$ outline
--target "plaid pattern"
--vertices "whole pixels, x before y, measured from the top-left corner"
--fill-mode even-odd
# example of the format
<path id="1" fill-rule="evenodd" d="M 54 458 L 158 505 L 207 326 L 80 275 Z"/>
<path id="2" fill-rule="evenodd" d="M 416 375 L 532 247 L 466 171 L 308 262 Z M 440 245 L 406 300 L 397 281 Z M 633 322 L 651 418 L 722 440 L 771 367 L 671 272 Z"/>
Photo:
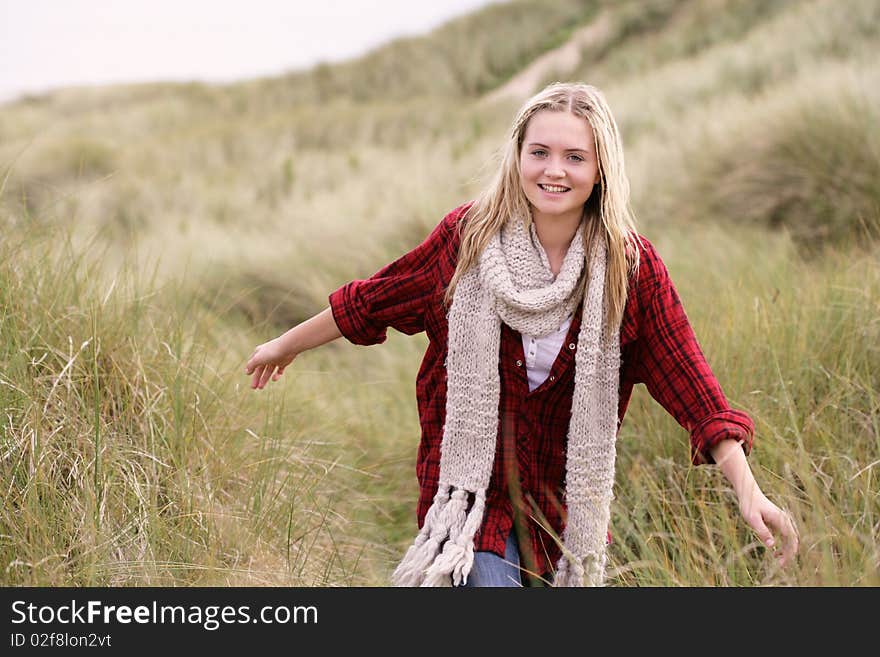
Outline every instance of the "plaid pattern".
<path id="1" fill-rule="evenodd" d="M 474 548 L 503 556 L 509 531 L 517 531 L 524 568 L 537 575 L 548 573 L 561 555 L 554 534 L 561 537 L 565 522 L 564 487 L 567 434 L 574 386 L 574 355 L 582 312 L 578 307 L 564 343 L 544 384 L 529 393 L 521 335 L 502 323 L 500 354 L 499 436 L 484 520 Z M 459 243 L 458 222 L 469 203 L 452 210 L 422 244 L 365 280 L 353 280 L 328 296 L 338 328 L 351 343 L 369 345 L 384 342 L 388 326 L 409 335 L 425 330 L 430 342 L 417 376 L 416 393 L 422 434 L 416 464 L 420 493 L 416 517 L 420 528 L 437 490 L 446 398 L 447 319 L 442 297 L 455 269 Z M 752 447 L 754 425 L 748 414 L 731 409 L 700 348 L 666 268 L 653 246 L 643 238 L 638 281 L 630 284 L 621 333 L 619 424 L 623 419 L 635 384 L 644 383 L 652 396 L 689 432 L 693 464 L 712 463 L 709 449 L 724 438 L 742 439 L 747 455 Z"/>

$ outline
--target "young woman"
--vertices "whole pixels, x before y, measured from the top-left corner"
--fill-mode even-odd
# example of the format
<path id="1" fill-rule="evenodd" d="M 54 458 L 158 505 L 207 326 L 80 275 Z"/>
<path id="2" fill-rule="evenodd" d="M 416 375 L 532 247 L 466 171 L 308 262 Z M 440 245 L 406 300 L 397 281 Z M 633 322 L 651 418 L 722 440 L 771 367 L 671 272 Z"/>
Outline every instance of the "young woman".
<path id="1" fill-rule="evenodd" d="M 781 537 L 780 562 L 784 565 L 798 550 L 793 521 L 761 492 L 745 459 L 752 446 L 754 426 L 747 414 L 731 408 L 702 353 L 665 266 L 653 246 L 637 232 L 629 207 L 629 189 L 619 131 L 603 94 L 591 85 L 556 83 L 526 101 L 513 123 L 499 171 L 478 199 L 452 210 L 421 245 L 365 280 L 352 281 L 329 296 L 330 308 L 255 349 L 245 367 L 255 390 L 279 378 L 297 354 L 342 336 L 359 345 L 381 343 L 389 326 L 408 334 L 426 331 L 430 341 L 416 383 L 422 437 L 417 462 L 420 496 L 417 516 L 420 532 L 391 578 L 397 586 L 518 586 L 523 572 L 560 587 L 603 584 L 615 461 L 615 440 L 635 383 L 644 383 L 652 395 L 690 434 L 694 464 L 717 463 L 734 487 L 745 520 L 769 548 Z"/>

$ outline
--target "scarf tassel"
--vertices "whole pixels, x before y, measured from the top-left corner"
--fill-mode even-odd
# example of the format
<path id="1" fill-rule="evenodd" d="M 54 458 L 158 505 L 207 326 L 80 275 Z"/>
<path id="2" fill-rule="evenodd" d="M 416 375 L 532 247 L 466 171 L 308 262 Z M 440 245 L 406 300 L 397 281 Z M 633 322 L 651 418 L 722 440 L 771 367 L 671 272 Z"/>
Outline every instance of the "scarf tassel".
<path id="1" fill-rule="evenodd" d="M 438 518 L 442 513 L 449 499 L 449 486 L 441 484 L 427 513 L 422 528 L 391 577 L 392 584 L 396 586 L 418 586 L 421 582 L 422 574 L 434 558 L 446 534 L 441 528 L 438 522 Z"/>
<path id="2" fill-rule="evenodd" d="M 450 485 L 441 485 L 427 514 L 421 531 L 392 576 L 392 583 L 396 586 L 450 586 L 453 582 L 457 585 L 465 582 L 473 564 L 474 548 L 473 539 L 481 523 L 485 504 L 485 491 L 477 491 L 472 509 L 468 510 L 468 490 L 456 489 L 449 495 Z"/>
<path id="3" fill-rule="evenodd" d="M 581 560 L 571 556 L 564 555 L 559 561 L 553 582 L 554 587 L 604 586 L 606 556 L 603 550 L 601 553 L 590 553 Z"/>

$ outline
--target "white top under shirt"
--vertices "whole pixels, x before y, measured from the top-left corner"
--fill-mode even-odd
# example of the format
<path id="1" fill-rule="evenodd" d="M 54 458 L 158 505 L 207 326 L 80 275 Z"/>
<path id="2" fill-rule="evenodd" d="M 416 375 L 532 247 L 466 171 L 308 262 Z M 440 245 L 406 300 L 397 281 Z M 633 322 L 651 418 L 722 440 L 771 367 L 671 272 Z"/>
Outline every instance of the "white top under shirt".
<path id="1" fill-rule="evenodd" d="M 569 316 L 563 323 L 557 331 L 538 338 L 522 334 L 522 340 L 529 387 L 530 392 L 540 386 L 548 377 L 553 364 L 564 342 L 571 324 L 572 316 Z"/>

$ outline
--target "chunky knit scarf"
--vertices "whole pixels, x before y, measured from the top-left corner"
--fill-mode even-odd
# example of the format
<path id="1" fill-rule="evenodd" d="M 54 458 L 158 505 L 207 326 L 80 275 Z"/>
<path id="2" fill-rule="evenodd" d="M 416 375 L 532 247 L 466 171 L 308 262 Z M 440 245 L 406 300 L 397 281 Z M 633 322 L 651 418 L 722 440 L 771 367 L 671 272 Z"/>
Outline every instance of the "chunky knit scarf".
<path id="1" fill-rule="evenodd" d="M 577 290 L 583 280 L 585 261 L 582 224 L 568 250 L 558 277 L 554 277 L 533 225 L 528 232 L 522 219 L 510 218 L 488 244 L 476 265 L 461 278 L 456 288 L 448 319 L 447 396 L 438 490 L 419 533 L 391 578 L 397 586 L 446 586 L 465 583 L 474 562 L 474 536 L 481 525 L 496 450 L 500 388 L 499 357 L 501 321 L 525 335 L 544 336 L 556 330 L 577 306 Z M 614 477 L 620 356 L 619 326 L 611 333 L 605 327 L 606 303 L 604 298 L 606 255 L 605 240 L 598 240 L 592 251 L 588 269 L 589 280 L 575 355 L 575 381 L 567 443 L 565 489 L 567 519 L 562 542 L 562 553 L 553 582 L 555 586 L 603 585 L 605 568 L 605 546 Z"/>

